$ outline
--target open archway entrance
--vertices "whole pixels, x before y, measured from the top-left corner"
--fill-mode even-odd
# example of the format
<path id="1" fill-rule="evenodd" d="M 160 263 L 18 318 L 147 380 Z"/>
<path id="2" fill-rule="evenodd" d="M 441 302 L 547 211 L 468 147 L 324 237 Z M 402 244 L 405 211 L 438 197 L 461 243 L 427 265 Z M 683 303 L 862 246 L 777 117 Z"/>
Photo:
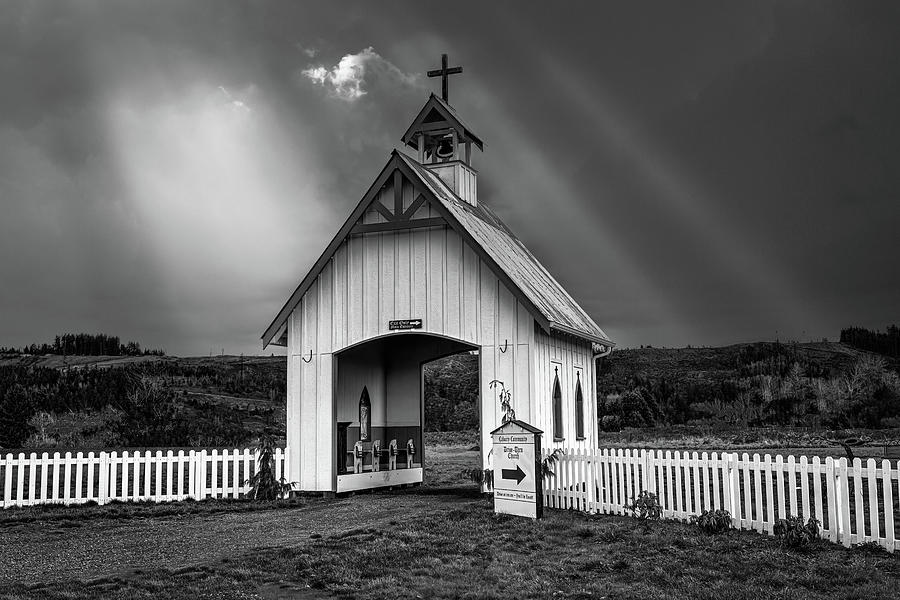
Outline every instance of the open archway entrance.
<path id="1" fill-rule="evenodd" d="M 405 333 L 385 336 L 369 340 L 336 353 L 334 367 L 334 410 L 336 430 L 335 463 L 336 489 L 338 493 L 378 487 L 422 483 L 426 458 L 424 439 L 424 365 L 439 358 L 479 349 L 478 347 L 451 338 L 421 333 Z"/>
<path id="2" fill-rule="evenodd" d="M 471 485 L 471 481 L 465 474 L 480 468 L 482 463 L 480 432 L 481 421 L 480 398 L 480 356 L 478 351 L 470 350 L 433 360 L 424 365 L 424 446 L 426 454 L 429 458 L 425 473 L 425 481 L 428 485 L 445 486 Z"/>

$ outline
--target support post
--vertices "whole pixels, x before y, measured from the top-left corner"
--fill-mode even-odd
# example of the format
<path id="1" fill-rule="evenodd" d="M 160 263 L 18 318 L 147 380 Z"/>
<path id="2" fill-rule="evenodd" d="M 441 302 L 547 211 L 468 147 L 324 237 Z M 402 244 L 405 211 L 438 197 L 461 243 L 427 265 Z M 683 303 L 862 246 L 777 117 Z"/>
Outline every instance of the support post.
<path id="1" fill-rule="evenodd" d="M 98 496 L 98 504 L 103 505 L 107 503 L 109 498 L 109 454 L 106 452 L 100 452 L 99 459 L 99 473 Z"/>

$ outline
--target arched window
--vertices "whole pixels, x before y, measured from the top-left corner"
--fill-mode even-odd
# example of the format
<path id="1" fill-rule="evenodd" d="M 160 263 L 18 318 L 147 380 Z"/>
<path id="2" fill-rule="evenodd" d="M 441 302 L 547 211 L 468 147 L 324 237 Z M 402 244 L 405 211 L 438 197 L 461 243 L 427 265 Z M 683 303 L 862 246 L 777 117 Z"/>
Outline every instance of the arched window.
<path id="1" fill-rule="evenodd" d="M 564 439 L 563 432 L 563 414 L 561 389 L 558 376 L 558 368 L 554 367 L 554 379 L 552 395 L 553 411 L 553 429 L 554 441 L 559 441 Z"/>
<path id="2" fill-rule="evenodd" d="M 576 418 L 576 438 L 580 440 L 584 439 L 584 402 L 582 388 L 580 380 L 580 372 L 576 370 L 575 406 Z"/>
<path id="3" fill-rule="evenodd" d="M 359 402 L 359 415 L 360 433 L 359 437 L 360 441 L 369 441 L 371 434 L 371 404 L 367 388 L 364 386 Z"/>

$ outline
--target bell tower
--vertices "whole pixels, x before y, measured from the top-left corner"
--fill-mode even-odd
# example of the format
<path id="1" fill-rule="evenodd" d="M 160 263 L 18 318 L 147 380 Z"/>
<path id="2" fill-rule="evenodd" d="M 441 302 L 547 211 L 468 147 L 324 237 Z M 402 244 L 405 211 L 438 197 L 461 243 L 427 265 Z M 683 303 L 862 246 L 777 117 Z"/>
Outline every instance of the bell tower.
<path id="1" fill-rule="evenodd" d="M 405 144 L 418 152 L 418 162 L 433 172 L 462 200 L 472 205 L 477 205 L 477 172 L 472 166 L 472 147 L 474 146 L 483 151 L 483 143 L 461 120 L 448 101 L 448 75 L 462 73 L 462 67 L 448 67 L 448 58 L 445 53 L 442 57 L 442 67 L 428 72 L 428 77 L 442 77 L 442 97 L 432 94 L 402 138 Z"/>

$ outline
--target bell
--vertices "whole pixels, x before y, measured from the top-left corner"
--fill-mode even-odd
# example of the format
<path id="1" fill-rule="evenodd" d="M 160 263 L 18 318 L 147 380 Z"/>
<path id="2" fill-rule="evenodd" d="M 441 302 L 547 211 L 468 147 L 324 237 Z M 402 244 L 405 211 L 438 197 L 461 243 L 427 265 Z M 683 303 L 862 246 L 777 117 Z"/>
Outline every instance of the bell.
<path id="1" fill-rule="evenodd" d="M 452 141 L 450 137 L 445 137 L 440 140 L 436 152 L 437 157 L 444 159 L 452 157 L 454 151 Z"/>

